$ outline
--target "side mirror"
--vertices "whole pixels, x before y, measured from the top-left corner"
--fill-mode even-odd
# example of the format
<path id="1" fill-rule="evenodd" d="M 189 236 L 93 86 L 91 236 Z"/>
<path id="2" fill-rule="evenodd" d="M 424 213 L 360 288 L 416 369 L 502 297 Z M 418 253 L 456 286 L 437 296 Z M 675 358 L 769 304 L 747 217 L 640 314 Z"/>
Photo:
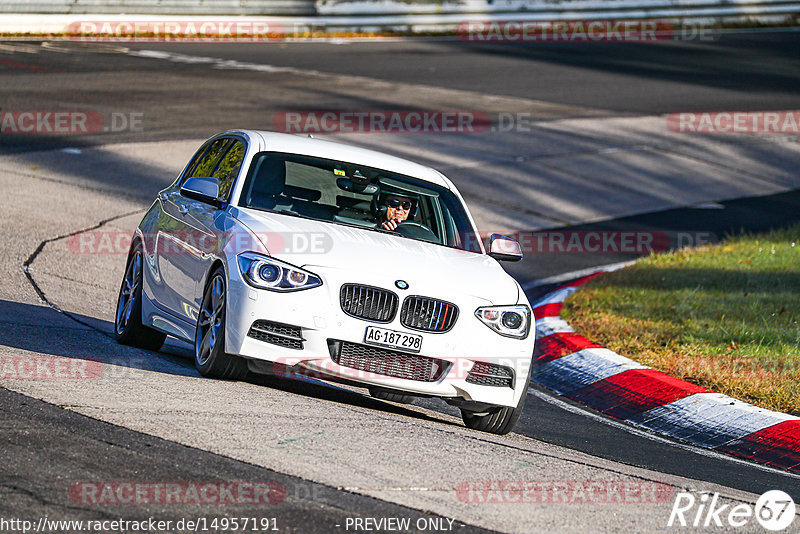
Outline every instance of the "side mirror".
<path id="1" fill-rule="evenodd" d="M 491 234 L 490 239 L 489 250 L 488 255 L 500 261 L 517 261 L 521 260 L 523 256 L 520 244 L 515 240 L 500 234 Z"/>
<path id="2" fill-rule="evenodd" d="M 219 191 L 219 183 L 216 178 L 208 177 L 193 177 L 186 180 L 179 191 L 182 196 L 196 200 L 219 208 L 223 206 L 223 202 L 218 199 Z"/>

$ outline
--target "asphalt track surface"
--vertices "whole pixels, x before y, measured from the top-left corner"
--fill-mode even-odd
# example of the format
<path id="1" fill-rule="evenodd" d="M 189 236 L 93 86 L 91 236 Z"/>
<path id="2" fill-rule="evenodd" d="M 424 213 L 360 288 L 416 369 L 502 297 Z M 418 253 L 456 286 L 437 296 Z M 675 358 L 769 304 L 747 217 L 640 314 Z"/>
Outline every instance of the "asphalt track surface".
<path id="1" fill-rule="evenodd" d="M 147 112 L 156 109 L 174 121 L 176 128 L 165 131 L 147 127 L 135 135 L 123 132 L 77 138 L 66 136 L 3 136 L 0 151 L 34 150 L 50 146 L 182 137 L 207 137 L 227 127 L 263 127 L 271 112 L 283 109 L 374 109 L 375 99 L 353 97 L 344 99 L 323 87 L 316 89 L 314 100 L 286 100 L 286 107 L 275 109 L 270 86 L 263 86 L 264 95 L 250 93 L 243 99 L 215 91 L 204 91 L 203 82 L 162 90 L 160 72 L 192 72 L 201 69 L 208 78 L 224 77 L 226 71 L 208 72 L 200 63 L 164 63 L 118 54 L 79 53 L 118 49 L 166 51 L 195 57 L 213 57 L 231 61 L 315 70 L 327 73 L 517 97 L 597 110 L 606 115 L 662 114 L 682 111 L 787 110 L 800 108 L 800 58 L 797 54 L 798 32 L 789 30 L 722 34 L 709 41 L 696 40 L 650 43 L 467 43 L 455 39 L 388 42 L 363 41 L 334 44 L 324 42 L 205 44 L 183 43 L 100 43 L 62 42 L 50 43 L 51 54 L 11 53 L 0 65 L 2 75 L 20 76 L 53 75 L 50 84 L 29 86 L 26 92 L 12 91 L 3 95 L 2 109 L 26 109 L 25 104 L 47 102 L 58 89 L 57 74 L 83 75 L 88 83 L 105 76 L 109 85 L 105 90 L 88 90 L 77 98 L 71 94 L 67 101 L 93 108 L 108 106 L 118 109 Z M 125 71 L 133 71 L 153 84 L 150 91 L 124 92 Z M 16 46 L 38 48 L 39 42 L 21 41 Z M 202 120 L 198 112 L 190 104 L 203 106 Z"/>
<path id="2" fill-rule="evenodd" d="M 298 44 L 290 46 L 265 47 L 260 45 L 241 45 L 221 52 L 229 59 L 295 67 L 409 83 L 421 83 L 449 88 L 528 98 L 569 105 L 605 109 L 616 113 L 657 114 L 682 110 L 795 109 L 797 105 L 800 61 L 796 53 L 797 36 L 792 32 L 717 35 L 707 41 L 699 39 L 652 43 L 516 43 L 444 41 L 397 43 L 356 43 L 341 45 Z M 189 44 L 180 48 L 187 54 L 209 53 L 206 46 Z"/>
<path id="3" fill-rule="evenodd" d="M 79 518 L 89 520 L 117 520 L 139 521 L 150 518 L 177 523 L 184 518 L 214 517 L 202 506 L 169 507 L 162 503 L 110 510 L 101 503 L 64 502 L 66 480 L 85 480 L 90 473 L 99 479 L 181 481 L 203 484 L 210 481 L 233 480 L 268 483 L 277 492 L 269 500 L 236 506 L 236 516 L 274 519 L 279 532 L 327 532 L 346 525 L 347 518 L 368 516 L 375 517 L 406 517 L 414 521 L 435 516 L 397 505 L 318 484 L 204 451 L 183 446 L 73 413 L 58 407 L 0 388 L 0 440 L 5 456 L 0 487 L 4 497 L 0 503 L 0 517 L 11 518 L 46 516 L 55 505 L 82 511 Z M 490 531 L 456 522 L 454 528 L 465 533 Z M 220 509 L 218 517 L 230 517 Z"/>
<path id="4" fill-rule="evenodd" d="M 147 49 L 314 70 L 547 101 L 570 106 L 603 110 L 610 116 L 712 109 L 800 109 L 800 61 L 796 54 L 798 39 L 794 32 L 725 36 L 712 43 L 684 42 L 629 46 L 610 44 L 483 45 L 445 41 L 333 44 L 309 43 L 262 45 L 147 44 Z M 54 476 L 66 478 L 65 469 L 74 470 L 74 478 L 117 479 L 127 477 L 189 479 L 234 473 L 243 480 L 281 480 L 289 488 L 300 488 L 279 513 L 302 531 L 314 531 L 350 515 L 420 515 L 416 511 L 316 484 L 311 492 L 327 492 L 334 505 L 320 510 L 319 500 L 304 498 L 313 484 L 275 472 L 110 425 L 2 389 L 3 451 L 9 451 L 1 468 L 4 487 L 26 491 L 28 499 L 2 499 L 0 513 L 6 517 L 45 510 L 60 498 L 46 493 Z M 231 102 L 223 93 L 205 94 L 202 87 L 172 88 L 166 93 L 124 92 L 126 72 L 132 77 L 151 76 L 155 87 L 162 71 L 200 71 L 197 65 L 159 62 L 117 53 L 83 54 L 80 44 L 66 43 L 67 52 L 47 54 L 14 54 L 12 62 L 0 62 L 0 77 L 47 76 L 46 83 L 26 81 L 30 90 L 3 94 L 2 109 L 46 109 L 60 98 L 84 105 L 120 109 L 160 110 L 169 119 L 170 127 L 81 137 L 0 136 L 0 154 L 126 141 L 200 137 L 254 120 L 252 107 L 261 102 Z M 588 415 L 582 408 L 543 393 L 529 396 L 526 411 L 515 430 L 519 434 L 619 462 L 757 493 L 779 486 L 800 500 L 797 479 L 721 457 L 714 457 L 655 438 L 631 433 L 622 426 Z M 724 202 L 725 210 L 690 209 L 661 211 L 587 225 L 579 228 L 632 228 L 675 229 L 709 231 L 718 237 L 741 228 L 760 230 L 798 220 L 800 201 L 797 192 Z M 552 256 L 545 271 L 553 275 L 632 258 L 627 256 Z M 57 95 L 64 74 L 112 80 L 108 89 L 76 95 Z M 151 199 L 155 184 L 110 179 L 101 186 L 115 188 L 120 195 Z M 342 106 L 341 99 L 317 87 L 317 108 Z M 205 69 L 201 75 L 223 79 L 228 73 Z M 529 276 L 528 263 L 510 267 Z M 96 451 L 76 462 L 75 451 Z M 204 110 L 202 114 L 190 113 L 193 103 Z M 347 102 L 368 107 L 368 101 Z M 153 510 L 167 518 L 172 512 Z M 232 90 L 239 80 L 230 78 Z"/>

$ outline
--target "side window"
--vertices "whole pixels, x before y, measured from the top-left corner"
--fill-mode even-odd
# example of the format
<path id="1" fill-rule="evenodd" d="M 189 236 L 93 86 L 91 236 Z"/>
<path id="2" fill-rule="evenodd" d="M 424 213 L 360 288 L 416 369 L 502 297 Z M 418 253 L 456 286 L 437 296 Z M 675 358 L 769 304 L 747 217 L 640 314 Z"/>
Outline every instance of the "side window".
<path id="1" fill-rule="evenodd" d="M 212 143 L 200 162 L 188 176 L 191 177 L 210 177 L 216 166 L 222 157 L 228 145 L 231 141 L 231 139 L 223 138 Z"/>
<path id="2" fill-rule="evenodd" d="M 203 156 L 207 150 L 207 146 L 203 145 L 195 154 L 190 162 L 186 168 L 186 171 L 183 175 L 181 179 L 181 185 L 188 177 L 192 177 L 194 171 L 198 165 Z"/>
<path id="3" fill-rule="evenodd" d="M 219 195 L 219 200 L 227 200 L 233 183 L 241 167 L 244 155 L 244 145 L 241 141 L 235 140 L 217 166 L 212 176 L 218 179 L 220 184 Z"/>

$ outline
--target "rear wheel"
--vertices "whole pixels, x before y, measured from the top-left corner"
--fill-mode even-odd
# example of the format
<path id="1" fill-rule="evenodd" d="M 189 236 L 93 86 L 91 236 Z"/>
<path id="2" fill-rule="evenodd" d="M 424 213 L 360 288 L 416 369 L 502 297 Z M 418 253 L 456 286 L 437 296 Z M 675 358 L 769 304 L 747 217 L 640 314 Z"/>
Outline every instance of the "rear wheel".
<path id="1" fill-rule="evenodd" d="M 472 429 L 495 434 L 504 435 L 512 431 L 523 411 L 527 395 L 527 390 L 531 374 L 530 369 L 524 383 L 524 389 L 516 407 L 493 407 L 484 412 L 477 412 L 461 409 L 462 419 L 464 423 L 467 427 Z"/>
<path id="2" fill-rule="evenodd" d="M 115 316 L 115 337 L 119 343 L 151 350 L 158 350 L 164 342 L 167 335 L 142 324 L 142 285 L 143 275 L 142 268 L 143 264 L 141 244 L 136 242 L 132 251 L 129 255 L 125 273 L 122 282 L 118 298 Z"/>
<path id="3" fill-rule="evenodd" d="M 225 352 L 226 285 L 224 268 L 218 267 L 211 275 L 205 289 L 201 307 L 199 312 L 195 338 L 195 366 L 202 375 L 210 378 L 237 379 L 243 378 L 247 373 L 247 365 L 243 359 Z"/>

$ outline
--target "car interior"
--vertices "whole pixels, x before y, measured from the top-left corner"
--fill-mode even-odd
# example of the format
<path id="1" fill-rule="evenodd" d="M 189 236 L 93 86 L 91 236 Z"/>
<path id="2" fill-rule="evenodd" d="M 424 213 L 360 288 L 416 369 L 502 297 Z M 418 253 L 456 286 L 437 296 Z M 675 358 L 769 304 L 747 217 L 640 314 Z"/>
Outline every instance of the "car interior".
<path id="1" fill-rule="evenodd" d="M 379 229 L 379 222 L 385 219 L 385 207 L 381 207 L 384 195 L 395 195 L 410 199 L 412 204 L 408 219 L 399 225 L 396 232 L 410 238 L 451 246 L 458 246 L 457 227 L 450 210 L 441 201 L 439 192 L 382 171 L 361 166 L 302 156 L 264 153 L 257 155 L 246 182 L 242 197 L 244 206 L 370 229 Z"/>

